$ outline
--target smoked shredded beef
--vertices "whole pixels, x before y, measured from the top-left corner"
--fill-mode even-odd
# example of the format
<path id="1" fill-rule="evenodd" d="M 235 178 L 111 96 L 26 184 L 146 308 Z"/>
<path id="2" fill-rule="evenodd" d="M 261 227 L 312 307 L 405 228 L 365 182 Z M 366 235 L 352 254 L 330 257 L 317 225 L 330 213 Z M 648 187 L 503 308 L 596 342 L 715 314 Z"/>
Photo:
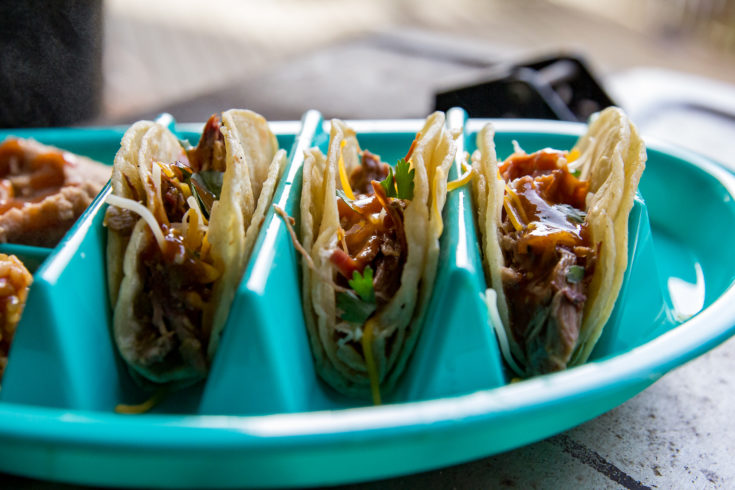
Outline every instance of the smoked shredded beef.
<path id="1" fill-rule="evenodd" d="M 339 248 L 332 256 L 332 261 L 342 273 L 337 282 L 345 287 L 355 270 L 362 273 L 368 265 L 373 269 L 373 285 L 377 301 L 379 307 L 389 301 L 400 287 L 400 281 L 407 250 L 403 220 L 403 213 L 408 203 L 406 200 L 387 197 L 379 182 L 385 179 L 388 174 L 388 165 L 381 162 L 377 156 L 364 150 L 361 165 L 350 174 L 350 183 L 356 198 L 350 205 L 339 198 L 338 207 L 340 215 L 340 225 L 345 232 L 346 254 Z"/>
<path id="2" fill-rule="evenodd" d="M 362 156 L 361 165 L 355 168 L 350 175 L 350 184 L 353 190 L 356 194 L 373 195 L 372 181 L 381 182 L 388 174 L 388 165 L 380 161 L 379 157 L 365 150 Z"/>
<path id="3" fill-rule="evenodd" d="M 156 241 L 151 241 L 141 254 L 139 273 L 143 281 L 142 291 L 134 305 L 134 313 L 141 323 L 151 325 L 138 339 L 138 349 L 142 364 L 147 366 L 168 362 L 176 364 L 183 362 L 201 372 L 206 373 L 206 338 L 200 327 L 202 323 L 202 305 L 211 299 L 212 283 L 202 283 L 200 278 L 207 276 L 200 269 L 199 262 L 186 251 L 180 237 L 172 233 L 166 234 L 167 250 L 162 252 Z M 185 258 L 179 264 L 177 258 L 183 253 Z"/>
<path id="4" fill-rule="evenodd" d="M 211 267 L 203 263 L 198 250 L 190 250 L 180 233 L 163 222 L 162 229 L 165 239 L 165 246 L 163 251 L 156 240 L 150 240 L 147 246 L 140 252 L 138 272 L 143 283 L 139 296 L 135 299 L 133 307 L 136 319 L 144 326 L 136 339 L 139 362 L 146 366 L 186 365 L 205 375 L 207 370 L 206 354 L 210 333 L 202 328 L 204 305 L 211 301 L 214 280 Z M 168 223 L 181 223 L 189 206 L 179 185 L 184 185 L 190 173 L 208 170 L 224 171 L 226 163 L 225 146 L 219 116 L 213 115 L 206 124 L 198 146 L 187 151 L 187 156 L 180 161 L 167 164 L 168 170 L 174 177 L 161 172 L 161 198 Z M 140 217 L 130 211 L 110 206 L 107 213 L 106 221 L 108 228 L 128 235 Z"/>
<path id="5" fill-rule="evenodd" d="M 213 114 L 206 123 L 198 144 L 196 148 L 187 151 L 187 155 L 191 167 L 194 172 L 198 172 L 208 170 L 224 171 L 226 166 L 226 150 L 224 136 L 221 131 L 221 123 L 218 114 Z"/>
<path id="6" fill-rule="evenodd" d="M 514 155 L 501 166 L 500 170 L 508 185 L 500 229 L 500 245 L 507 266 L 500 271 L 510 310 L 511 327 L 514 338 L 524 351 L 527 362 L 533 373 L 545 373 L 565 369 L 577 343 L 589 283 L 594 270 L 595 254 L 585 222 L 581 218 L 588 183 L 579 181 L 568 170 L 562 153 L 543 151 L 530 155 Z M 507 207 L 512 207 L 516 216 L 526 217 L 527 222 L 514 224 L 508 215 Z M 580 266 L 584 272 L 579 281 L 571 271 Z"/>

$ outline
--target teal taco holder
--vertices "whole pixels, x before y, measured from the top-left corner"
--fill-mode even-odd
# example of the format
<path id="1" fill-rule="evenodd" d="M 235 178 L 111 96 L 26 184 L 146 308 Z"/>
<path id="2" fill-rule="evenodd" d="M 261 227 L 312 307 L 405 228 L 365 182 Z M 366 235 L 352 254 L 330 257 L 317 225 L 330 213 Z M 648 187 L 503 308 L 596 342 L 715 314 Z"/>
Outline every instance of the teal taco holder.
<path id="1" fill-rule="evenodd" d="M 99 485 L 188 487 L 297 486 L 355 482 L 429 470 L 472 460 L 536 441 L 582 423 L 622 403 L 670 371 L 735 334 L 735 262 L 726 249 L 712 246 L 735 235 L 735 178 L 722 167 L 698 155 L 648 140 L 648 162 L 629 221 L 629 266 L 613 312 L 589 361 L 581 367 L 517 382 L 504 367 L 484 300 L 485 282 L 469 184 L 450 192 L 445 206 L 440 258 L 431 303 L 418 341 L 404 373 L 381 407 L 339 395 L 320 379 L 314 369 L 301 306 L 300 261 L 282 218 L 269 210 L 237 292 L 207 380 L 172 394 L 146 415 L 121 415 L 113 412 L 118 403 L 138 403 L 151 396 L 134 382 L 112 343 L 105 271 L 106 230 L 103 225 L 106 188 L 54 250 L 2 244 L 0 252 L 14 253 L 35 266 L 34 281 L 12 348 L 0 395 L 0 471 L 50 480 Z M 329 124 L 317 111 L 308 111 L 300 121 L 271 123 L 280 145 L 288 151 L 288 161 L 273 201 L 298 221 L 303 151 L 314 146 L 327 150 Z M 498 158 L 509 156 L 514 139 L 528 152 L 547 147 L 570 149 L 586 126 L 580 124 L 524 120 L 495 120 Z M 125 128 L 72 128 L 12 131 L 111 164 Z M 346 121 L 357 133 L 361 145 L 391 164 L 404 155 L 423 120 Z M 460 152 L 449 179 L 457 179 L 463 151 L 474 152 L 476 135 L 488 120 L 471 119 L 455 108 L 447 114 L 447 124 L 458 131 Z M 196 142 L 202 124 L 178 124 L 170 118 L 165 123 L 181 138 Z"/>

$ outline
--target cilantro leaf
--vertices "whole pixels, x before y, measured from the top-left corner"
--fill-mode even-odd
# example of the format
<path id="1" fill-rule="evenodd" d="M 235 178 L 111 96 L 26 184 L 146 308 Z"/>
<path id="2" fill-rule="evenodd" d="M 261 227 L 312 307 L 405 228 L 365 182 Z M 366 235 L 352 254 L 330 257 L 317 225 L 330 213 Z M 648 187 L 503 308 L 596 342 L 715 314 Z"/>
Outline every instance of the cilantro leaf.
<path id="1" fill-rule="evenodd" d="M 377 308 L 373 283 L 373 272 L 371 267 L 367 266 L 361 275 L 358 271 L 353 271 L 353 278 L 347 282 L 353 291 L 343 292 L 337 293 L 337 306 L 341 311 L 340 318 L 346 322 L 363 324 Z"/>
<path id="2" fill-rule="evenodd" d="M 398 198 L 403 199 L 407 199 L 409 200 L 413 198 L 414 188 L 414 181 L 415 169 L 410 169 L 410 164 L 404 159 L 400 159 L 397 163 L 395 172 L 396 192 Z"/>
<path id="3" fill-rule="evenodd" d="M 392 167 L 388 167 L 389 171 L 388 175 L 386 177 L 380 184 L 384 189 L 387 197 L 396 197 L 396 193 L 394 176 Z"/>
<path id="4" fill-rule="evenodd" d="M 340 318 L 346 322 L 361 324 L 365 323 L 370 316 L 375 310 L 377 305 L 373 303 L 369 303 L 361 300 L 353 291 L 338 293 L 336 298 L 338 310 L 341 310 Z"/>
<path id="5" fill-rule="evenodd" d="M 199 202 L 205 217 L 209 217 L 214 201 L 218 200 L 221 194 L 224 172 L 209 170 L 211 171 L 202 171 L 190 175 L 188 183 L 193 194 Z"/>
<path id="6" fill-rule="evenodd" d="M 586 213 L 584 211 L 577 209 L 570 205 L 566 204 L 558 204 L 553 206 L 565 215 L 568 221 L 579 224 L 584 223 L 586 217 Z"/>
<path id="7" fill-rule="evenodd" d="M 570 172 L 574 177 L 580 177 L 581 173 L 581 169 L 574 169 L 574 170 Z"/>
<path id="8" fill-rule="evenodd" d="M 341 198 L 343 201 L 349 205 L 351 205 L 353 201 L 354 200 L 350 199 L 342 189 L 337 189 L 336 192 L 337 197 Z"/>
<path id="9" fill-rule="evenodd" d="M 571 265 L 567 270 L 566 277 L 567 281 L 572 284 L 580 283 L 584 277 L 585 270 L 582 266 L 576 265 Z"/>
<path id="10" fill-rule="evenodd" d="M 375 303 L 375 296 L 373 284 L 373 272 L 371 266 L 366 266 L 362 275 L 357 271 L 353 271 L 353 278 L 348 281 L 349 285 L 362 300 L 369 303 Z"/>

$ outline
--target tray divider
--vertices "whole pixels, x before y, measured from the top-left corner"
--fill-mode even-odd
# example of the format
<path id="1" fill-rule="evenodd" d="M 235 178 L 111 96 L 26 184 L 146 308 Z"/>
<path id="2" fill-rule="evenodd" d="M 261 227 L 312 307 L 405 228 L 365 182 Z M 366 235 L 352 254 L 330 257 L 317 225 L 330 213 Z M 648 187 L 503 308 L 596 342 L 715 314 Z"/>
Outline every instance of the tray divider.
<path id="1" fill-rule="evenodd" d="M 301 303 L 299 264 L 298 257 L 282 219 L 271 208 L 266 216 L 248 268 L 237 292 L 213 366 L 206 384 L 199 409 L 200 414 L 260 414 L 303 411 L 312 397 L 311 388 L 317 382 L 310 353 Z M 322 116 L 316 111 L 309 111 L 302 116 L 301 129 L 292 146 L 288 163 L 274 198 L 274 203 L 280 206 L 289 216 L 298 216 L 301 189 L 301 171 L 304 160 L 304 151 L 313 146 L 322 132 Z"/>
<path id="2" fill-rule="evenodd" d="M 107 326 L 110 322 L 110 316 L 105 275 L 105 250 L 98 245 L 104 243 L 103 212 L 103 200 L 108 191 L 106 187 L 59 246 L 53 252 L 35 275 L 29 298 L 12 347 L 7 376 L 3 389 L 3 399 L 7 401 L 86 410 L 111 408 L 119 396 L 116 354 Z"/>
<path id="3" fill-rule="evenodd" d="M 475 227 L 470 188 L 470 183 L 448 193 L 443 213 L 445 228 L 440 240 L 441 249 L 432 299 L 424 319 L 423 329 L 412 358 L 396 391 L 393 401 L 414 401 L 455 396 L 505 385 L 502 361 L 483 298 L 486 286 L 479 247 L 478 234 Z M 461 132 L 456 141 L 457 152 L 454 164 L 450 169 L 449 180 L 457 179 L 461 174 L 467 146 L 466 112 L 456 107 L 447 113 L 447 123 L 450 130 Z"/>

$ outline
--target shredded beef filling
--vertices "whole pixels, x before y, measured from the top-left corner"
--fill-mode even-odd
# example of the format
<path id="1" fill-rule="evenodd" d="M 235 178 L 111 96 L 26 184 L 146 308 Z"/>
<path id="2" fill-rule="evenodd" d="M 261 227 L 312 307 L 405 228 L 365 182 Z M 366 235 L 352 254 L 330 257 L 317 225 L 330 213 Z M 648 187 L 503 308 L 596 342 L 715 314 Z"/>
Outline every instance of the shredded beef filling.
<path id="1" fill-rule="evenodd" d="M 403 226 L 403 213 L 409 201 L 387 197 L 379 182 L 388 176 L 388 165 L 380 162 L 379 158 L 365 150 L 362 156 L 362 165 L 354 170 L 350 176 L 350 183 L 356 199 L 350 204 L 338 198 L 338 209 L 340 217 L 340 225 L 345 232 L 344 239 L 347 249 L 343 251 L 341 243 L 330 258 L 341 273 L 337 282 L 346 287 L 355 270 L 362 273 L 368 265 L 373 269 L 373 285 L 378 307 L 388 302 L 394 295 L 400 286 L 401 275 L 407 252 L 407 248 Z"/>
<path id="2" fill-rule="evenodd" d="M 206 271 L 202 270 L 201 262 L 185 246 L 181 237 L 177 234 L 170 232 L 165 234 L 166 240 L 166 250 L 162 251 L 155 240 L 151 240 L 147 247 L 141 252 L 139 272 L 143 282 L 142 292 L 138 297 L 134 305 L 134 312 L 141 324 L 150 325 L 138 338 L 139 351 L 142 364 L 148 366 L 161 363 L 186 364 L 204 373 L 206 369 L 205 349 L 207 341 L 201 328 L 202 320 L 202 305 L 211 299 L 212 283 L 201 279 L 207 277 Z"/>
<path id="3" fill-rule="evenodd" d="M 161 249 L 157 241 L 151 240 L 140 254 L 139 273 L 143 283 L 140 294 L 134 302 L 134 313 L 141 325 L 146 325 L 137 338 L 138 352 L 141 363 L 146 366 L 186 364 L 205 375 L 207 368 L 206 353 L 210 334 L 202 328 L 204 305 L 212 301 L 212 290 L 215 279 L 212 274 L 212 267 L 201 260 L 200 250 L 191 250 L 181 233 L 164 224 L 165 248 Z M 207 122 L 197 147 L 188 151 L 185 160 L 166 165 L 168 172 L 161 172 L 161 196 L 166 217 L 170 223 L 181 223 L 189 207 L 182 189 L 192 173 L 203 171 L 225 171 L 226 154 L 219 117 L 214 114 Z M 116 208 L 112 206 L 108 209 L 107 225 L 114 230 L 131 230 L 135 223 L 125 210 L 109 211 Z"/>
<path id="4" fill-rule="evenodd" d="M 546 150 L 531 155 L 513 154 L 499 169 L 507 183 L 500 229 L 500 243 L 506 266 L 501 272 L 502 279 L 510 310 L 511 327 L 514 338 L 523 349 L 527 361 L 533 372 L 542 373 L 557 371 L 565 368 L 577 343 L 589 283 L 594 270 L 596 253 L 584 219 L 585 200 L 589 185 L 579 180 L 568 171 L 563 153 Z"/>
<path id="5" fill-rule="evenodd" d="M 379 157 L 366 150 L 362 153 L 361 166 L 355 168 L 350 176 L 350 184 L 355 194 L 369 195 L 373 195 L 372 181 L 381 182 L 388 174 L 388 165 L 380 161 Z"/>
<path id="6" fill-rule="evenodd" d="M 226 150 L 224 136 L 221 131 L 221 122 L 218 114 L 213 114 L 206 123 L 199 141 L 198 145 L 194 148 L 187 151 L 187 156 L 191 167 L 194 172 L 198 172 L 208 170 L 225 171 L 226 165 Z"/>

